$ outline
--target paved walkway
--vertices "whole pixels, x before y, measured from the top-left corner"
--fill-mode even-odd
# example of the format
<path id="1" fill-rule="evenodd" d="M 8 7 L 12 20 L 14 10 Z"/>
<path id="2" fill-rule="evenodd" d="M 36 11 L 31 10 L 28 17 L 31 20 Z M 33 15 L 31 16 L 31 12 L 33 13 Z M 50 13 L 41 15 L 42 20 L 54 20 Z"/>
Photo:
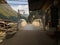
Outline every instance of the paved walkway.
<path id="1" fill-rule="evenodd" d="M 1 45 L 53 45 L 54 44 L 54 40 L 47 36 L 46 33 L 47 32 L 36 30 L 22 30 L 24 31 L 20 31 L 16 33 L 13 37 L 13 38 L 5 40 L 4 42 L 0 44 Z"/>
<path id="2" fill-rule="evenodd" d="M 39 30 L 42 29 L 38 26 L 34 26 L 33 24 L 29 24 L 27 25 L 22 29 L 25 30 Z"/>
<path id="3" fill-rule="evenodd" d="M 46 34 L 46 31 L 44 31 L 40 29 L 40 30 L 34 30 L 35 28 L 34 29 L 31 29 L 32 28 L 34 27 L 30 24 L 24 28 L 26 30 L 18 31 L 12 38 L 6 40 L 2 43 L 0 45 L 54 45 L 54 40 L 52 39 Z M 29 30 L 28 29 L 29 28 Z M 27 27 L 28 27 L 28 28 Z M 29 27 L 30 27 L 30 28 Z M 31 29 L 31 30 L 30 29 Z"/>

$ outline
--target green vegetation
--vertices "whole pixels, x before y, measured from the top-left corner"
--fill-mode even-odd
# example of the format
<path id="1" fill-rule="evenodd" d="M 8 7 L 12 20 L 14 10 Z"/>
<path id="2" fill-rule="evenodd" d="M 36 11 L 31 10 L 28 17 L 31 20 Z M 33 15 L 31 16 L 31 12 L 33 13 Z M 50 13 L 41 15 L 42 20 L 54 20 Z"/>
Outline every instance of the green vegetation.
<path id="1" fill-rule="evenodd" d="M 32 22 L 33 20 L 41 18 L 42 14 L 42 11 L 40 10 L 33 10 L 35 11 L 30 11 L 30 14 L 28 18 L 28 22 Z"/>

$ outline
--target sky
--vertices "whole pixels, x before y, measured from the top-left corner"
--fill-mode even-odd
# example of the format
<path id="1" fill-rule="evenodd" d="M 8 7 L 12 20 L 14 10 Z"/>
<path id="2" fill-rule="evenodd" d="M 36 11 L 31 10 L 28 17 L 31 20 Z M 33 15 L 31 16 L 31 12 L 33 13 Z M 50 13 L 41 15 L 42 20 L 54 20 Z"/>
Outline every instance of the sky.
<path id="1" fill-rule="evenodd" d="M 19 9 L 21 14 L 22 13 L 23 13 L 24 10 L 25 14 L 29 14 L 29 9 L 28 4 L 28 0 L 6 0 L 7 2 L 13 9 L 13 11 L 14 9 L 17 13 Z M 23 10 L 23 11 L 22 12 L 22 10 Z"/>

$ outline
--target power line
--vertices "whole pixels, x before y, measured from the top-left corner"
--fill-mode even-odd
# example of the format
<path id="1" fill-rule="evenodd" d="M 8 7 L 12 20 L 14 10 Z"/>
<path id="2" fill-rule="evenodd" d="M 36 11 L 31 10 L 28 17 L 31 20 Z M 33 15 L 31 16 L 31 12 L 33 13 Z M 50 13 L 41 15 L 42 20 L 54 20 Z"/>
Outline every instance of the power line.
<path id="1" fill-rule="evenodd" d="M 27 4 L 17 4 L 9 3 L 12 5 L 29 5 Z"/>

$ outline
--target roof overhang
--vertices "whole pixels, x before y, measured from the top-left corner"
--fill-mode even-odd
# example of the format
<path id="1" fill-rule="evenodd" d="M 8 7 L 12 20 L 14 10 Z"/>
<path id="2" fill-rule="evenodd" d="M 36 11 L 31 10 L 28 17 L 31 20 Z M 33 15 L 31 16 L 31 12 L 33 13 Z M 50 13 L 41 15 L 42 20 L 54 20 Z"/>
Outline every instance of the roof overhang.
<path id="1" fill-rule="evenodd" d="M 55 0 L 28 0 L 29 4 L 29 10 L 31 11 L 36 10 L 45 9 L 49 7 L 53 2 Z M 56 0 L 58 1 L 60 0 Z"/>
<path id="2" fill-rule="evenodd" d="M 46 9 L 47 8 L 52 4 L 53 0 L 28 0 L 29 6 L 29 10 L 31 11 L 35 10 Z M 6 0 L 0 0 L 0 4 L 7 4 Z M 60 0 L 56 0 L 59 2 L 60 2 Z M 59 3 L 59 5 L 60 5 L 60 4 Z"/>
<path id="3" fill-rule="evenodd" d="M 0 4 L 5 4 L 8 3 L 4 0 L 0 0 Z"/>

